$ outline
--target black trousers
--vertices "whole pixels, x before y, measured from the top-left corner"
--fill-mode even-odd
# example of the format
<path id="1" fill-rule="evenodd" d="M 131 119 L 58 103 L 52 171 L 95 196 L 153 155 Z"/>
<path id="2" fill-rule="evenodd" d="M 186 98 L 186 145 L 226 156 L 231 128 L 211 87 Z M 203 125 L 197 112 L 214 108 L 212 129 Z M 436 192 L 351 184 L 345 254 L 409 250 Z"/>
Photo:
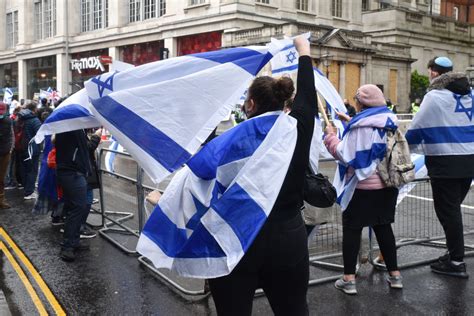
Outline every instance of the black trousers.
<path id="1" fill-rule="evenodd" d="M 64 200 L 64 210 L 67 210 L 67 214 L 64 229 L 64 239 L 63 248 L 74 248 L 78 246 L 80 239 L 80 229 L 82 224 L 84 224 L 87 218 L 89 211 L 87 207 L 87 184 L 85 175 L 77 172 L 69 171 L 65 171 L 57 170 L 57 176 L 58 184 L 62 187 Z"/>
<path id="2" fill-rule="evenodd" d="M 362 228 L 353 228 L 345 226 L 343 228 L 343 252 L 344 274 L 355 274 L 356 271 L 357 259 L 360 247 Z M 374 231 L 388 271 L 394 271 L 398 270 L 395 238 L 392 229 L 391 224 L 385 224 L 381 225 L 377 225 L 372 227 Z"/>
<path id="3" fill-rule="evenodd" d="M 464 244 L 463 227 L 461 209 L 461 205 L 470 189 L 472 178 L 463 178 L 459 179 L 445 178 L 431 178 L 431 184 L 435 210 L 437 216 L 444 230 L 446 236 L 447 246 L 450 255 L 450 259 L 454 261 L 463 261 L 464 257 Z"/>
<path id="4" fill-rule="evenodd" d="M 309 277 L 309 267 L 306 229 L 301 215 L 297 216 L 290 220 L 282 223 L 273 223 L 267 221 L 250 247 L 240 262 L 229 275 L 209 280 L 210 289 L 219 315 L 251 315 L 255 290 L 260 287 L 264 290 L 275 315 L 308 315 L 308 310 L 306 296 Z"/>

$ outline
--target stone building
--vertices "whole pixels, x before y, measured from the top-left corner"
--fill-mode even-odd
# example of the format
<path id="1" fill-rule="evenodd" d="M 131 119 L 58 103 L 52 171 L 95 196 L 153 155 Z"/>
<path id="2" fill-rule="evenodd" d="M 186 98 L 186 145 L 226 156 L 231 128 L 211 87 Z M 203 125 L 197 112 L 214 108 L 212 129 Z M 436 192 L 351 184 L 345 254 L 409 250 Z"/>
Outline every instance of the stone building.
<path id="1" fill-rule="evenodd" d="M 326 74 L 343 97 L 351 98 L 359 85 L 366 83 L 378 84 L 384 91 L 385 95 L 402 108 L 408 108 L 410 74 L 413 69 L 424 71 L 424 60 L 434 54 L 446 54 L 453 58 L 458 68 L 473 63 L 473 56 L 469 49 L 472 38 L 472 27 L 464 23 L 430 15 L 430 5 L 421 0 L 402 1 L 372 0 L 94 0 L 0 0 L 0 16 L 4 15 L 6 23 L 0 24 L 0 87 L 11 87 L 20 98 L 30 98 L 41 89 L 55 86 L 62 96 L 81 89 L 85 80 L 108 70 L 107 60 L 114 59 L 138 65 L 163 58 L 236 46 L 262 44 L 267 43 L 271 37 L 291 36 L 308 31 L 312 31 L 312 55 L 319 68 Z"/>

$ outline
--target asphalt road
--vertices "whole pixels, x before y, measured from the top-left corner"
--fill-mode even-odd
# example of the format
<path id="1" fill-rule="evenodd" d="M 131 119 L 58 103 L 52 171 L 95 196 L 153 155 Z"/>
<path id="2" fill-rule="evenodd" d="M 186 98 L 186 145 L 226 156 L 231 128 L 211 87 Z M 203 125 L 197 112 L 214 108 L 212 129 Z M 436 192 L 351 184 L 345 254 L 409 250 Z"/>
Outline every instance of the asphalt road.
<path id="1" fill-rule="evenodd" d="M 0 212 L 0 239 L 13 256 L 8 257 L 4 249 L 0 255 L 0 289 L 4 292 L 10 313 L 14 315 L 38 315 L 38 304 L 43 305 L 47 313 L 54 314 L 61 310 L 70 315 L 216 315 L 211 296 L 185 296 L 156 277 L 138 261 L 136 256 L 126 254 L 100 235 L 91 240 L 91 249 L 80 253 L 78 259 L 72 263 L 64 262 L 58 258 L 61 235 L 58 228 L 50 225 L 50 216 L 32 216 L 31 211 L 33 203 L 22 199 L 22 190 L 7 191 L 7 198 L 14 207 Z M 474 315 L 474 283 L 472 279 L 462 280 L 433 274 L 427 265 L 402 270 L 405 286 L 403 290 L 390 290 L 385 280 L 385 273 L 374 269 L 367 262 L 360 267 L 358 279 L 358 296 L 350 297 L 334 289 L 332 281 L 310 287 L 307 296 L 311 315 L 345 315 L 349 314 L 398 315 Z M 400 206 L 397 222 L 394 226 L 398 239 L 403 239 L 439 235 L 440 229 L 430 207 L 430 193 L 426 184 L 420 184 Z M 107 211 L 131 212 L 134 218 L 125 223 L 133 230 L 138 230 L 136 187 L 114 177 L 104 176 L 104 204 Z M 312 254 L 320 257 L 340 251 L 341 230 L 336 214 L 334 222 L 320 227 L 317 235 L 310 237 L 310 249 Z M 444 249 L 419 245 L 401 247 L 398 254 L 400 263 L 404 264 L 423 259 L 435 258 L 444 253 Z M 465 229 L 474 229 L 474 192 L 473 188 L 464 204 Z M 253 315 L 272 315 L 271 309 L 265 297 L 259 297 L 254 300 Z M 340 275 L 340 270 L 311 267 L 311 278 L 315 280 Z M 133 235 L 111 232 L 109 236 L 133 250 L 136 239 Z M 117 164 L 117 171 L 132 176 L 136 169 L 133 161 L 123 160 Z M 182 286 L 200 289 L 202 281 L 176 279 Z M 16 262 L 32 287 L 29 292 L 24 281 L 12 262 Z M 470 257 L 466 259 L 468 271 L 474 279 L 474 260 Z M 92 215 L 88 221 L 97 226 L 101 219 L 96 215 Z M 323 261 L 340 265 L 340 257 Z M 367 253 L 367 233 L 365 232 L 363 258 Z M 466 244 L 474 244 L 474 238 L 467 236 Z M 322 166 L 330 172 L 331 166 Z M 38 296 L 35 301 L 33 291 Z"/>

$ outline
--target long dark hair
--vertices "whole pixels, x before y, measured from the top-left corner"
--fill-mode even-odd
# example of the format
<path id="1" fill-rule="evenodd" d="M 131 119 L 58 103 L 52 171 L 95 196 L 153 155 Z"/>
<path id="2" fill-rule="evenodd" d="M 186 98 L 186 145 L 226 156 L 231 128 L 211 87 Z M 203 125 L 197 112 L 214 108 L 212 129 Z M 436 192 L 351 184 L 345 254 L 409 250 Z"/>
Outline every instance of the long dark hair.
<path id="1" fill-rule="evenodd" d="M 295 90 L 293 80 L 287 77 L 282 77 L 277 79 L 267 76 L 263 76 L 255 79 L 249 88 L 248 93 L 248 98 L 253 100 L 255 102 L 256 110 L 251 116 L 256 116 L 269 111 L 273 111 L 282 110 L 286 100 L 291 98 Z"/>

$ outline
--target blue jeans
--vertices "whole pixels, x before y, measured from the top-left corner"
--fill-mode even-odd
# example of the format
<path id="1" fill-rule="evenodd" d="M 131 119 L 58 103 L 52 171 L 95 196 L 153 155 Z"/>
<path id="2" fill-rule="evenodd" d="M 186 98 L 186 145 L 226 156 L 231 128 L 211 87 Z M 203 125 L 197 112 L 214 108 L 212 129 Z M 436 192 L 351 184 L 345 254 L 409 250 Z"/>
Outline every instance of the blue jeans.
<path id="1" fill-rule="evenodd" d="M 35 184 L 38 173 L 39 155 L 36 155 L 31 158 L 32 159 L 24 160 L 28 157 L 23 155 L 21 165 L 22 163 L 22 174 L 21 178 L 23 179 L 24 191 L 24 195 L 27 196 L 31 194 L 35 191 Z"/>
<path id="2" fill-rule="evenodd" d="M 64 208 L 67 212 L 64 230 L 64 239 L 63 248 L 74 248 L 78 246 L 80 238 L 80 232 L 81 226 L 86 220 L 88 215 L 87 198 L 87 183 L 85 175 L 78 172 L 70 171 L 65 171 L 57 170 L 57 176 L 58 184 L 63 188 L 63 197 L 65 205 Z"/>

